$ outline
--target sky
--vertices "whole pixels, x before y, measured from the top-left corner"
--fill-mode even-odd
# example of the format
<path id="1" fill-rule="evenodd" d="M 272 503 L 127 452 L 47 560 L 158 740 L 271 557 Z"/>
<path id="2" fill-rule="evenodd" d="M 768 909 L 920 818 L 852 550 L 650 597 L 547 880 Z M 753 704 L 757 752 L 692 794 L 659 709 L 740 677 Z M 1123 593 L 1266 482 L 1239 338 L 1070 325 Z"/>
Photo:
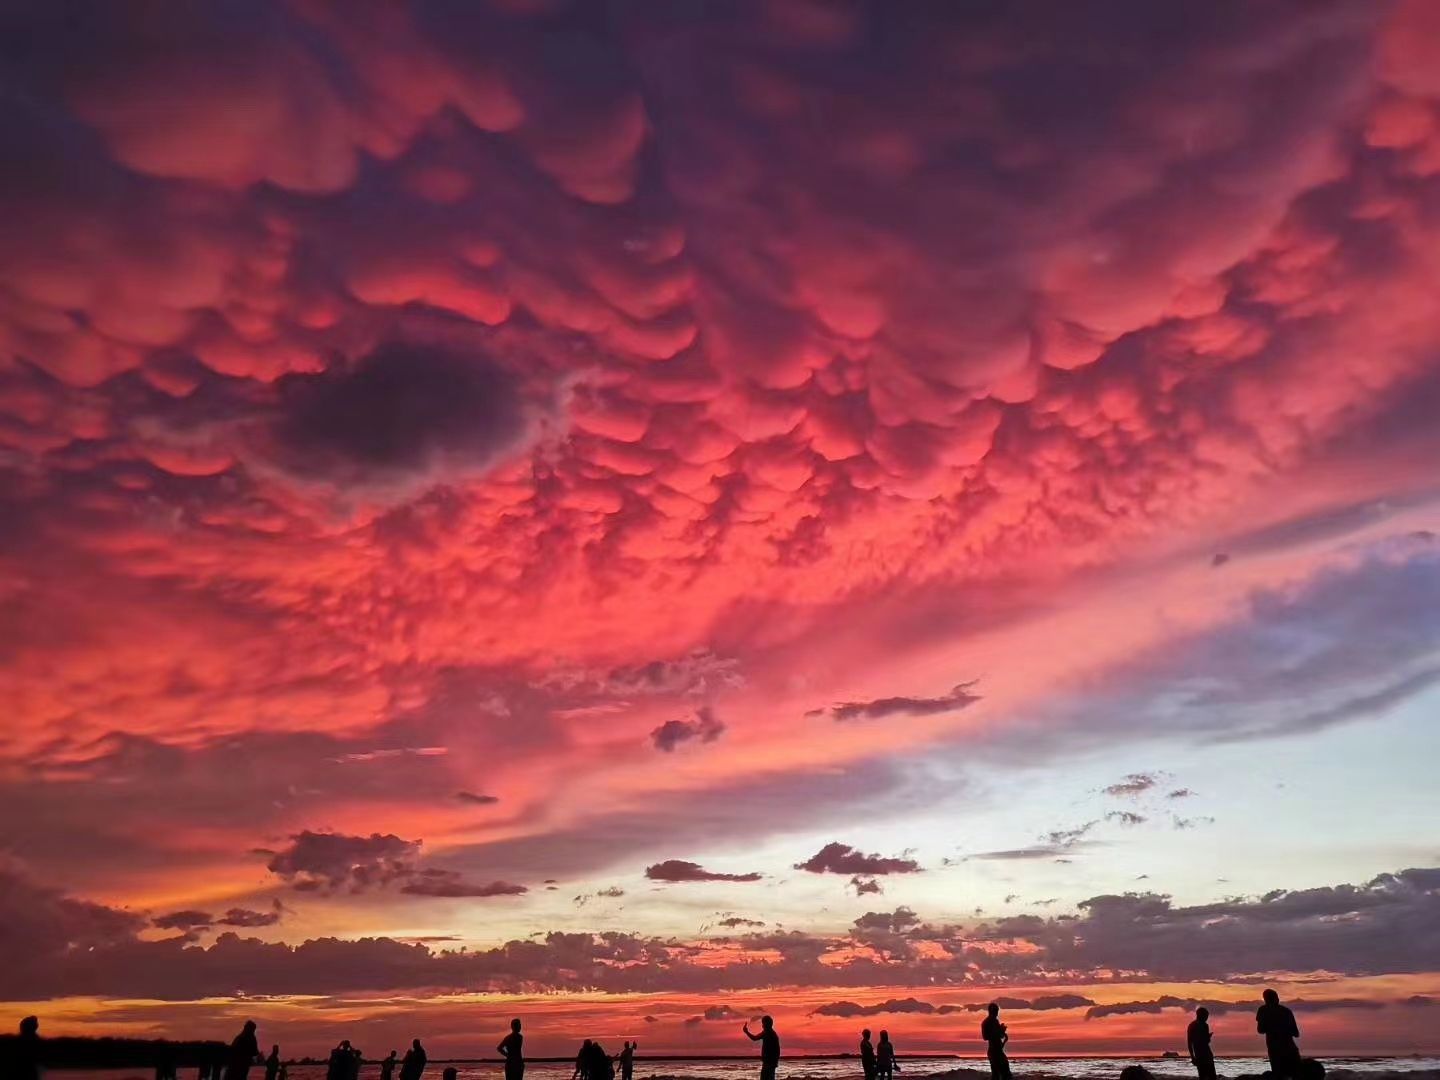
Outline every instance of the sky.
<path id="1" fill-rule="evenodd" d="M 1440 6 L 1424 0 L 1216 0 L 1207 4 L 626 0 L 60 4 L 15 0 L 0 15 L 0 865 L 0 1014 L 39 1013 L 45 1033 L 229 1037 L 245 1018 L 297 1055 L 350 1037 L 368 1050 L 423 1034 L 433 1054 L 480 1054 L 521 1014 L 535 1053 L 567 1053 L 583 1035 L 673 1052 L 748 1052 L 739 1023 L 769 1010 L 790 1052 L 850 1050 L 860 1025 L 889 1026 L 902 1050 L 980 1053 L 977 1008 L 1002 1001 L 1016 1053 L 1156 1051 L 1181 1045 L 1187 1009 L 1209 1002 L 1221 1054 L 1259 1053 L 1248 1012 L 1268 985 L 1295 1005 L 1307 1053 L 1440 1053 L 1440 540 Z"/>

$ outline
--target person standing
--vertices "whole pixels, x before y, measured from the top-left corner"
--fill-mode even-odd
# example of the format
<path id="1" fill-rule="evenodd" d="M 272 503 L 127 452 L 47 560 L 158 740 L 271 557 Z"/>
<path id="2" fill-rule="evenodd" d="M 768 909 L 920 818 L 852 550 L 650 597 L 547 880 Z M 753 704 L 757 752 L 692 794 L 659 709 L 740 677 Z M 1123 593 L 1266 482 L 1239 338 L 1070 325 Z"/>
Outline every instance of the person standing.
<path id="1" fill-rule="evenodd" d="M 4 1056 L 0 1060 L 0 1068 L 3 1068 L 5 1080 L 13 1076 L 17 1080 L 41 1080 L 43 1073 L 41 1042 L 38 1032 L 39 1022 L 37 1016 L 25 1016 L 20 1022 L 18 1036 L 8 1048 L 4 1048 Z"/>
<path id="2" fill-rule="evenodd" d="M 1215 1064 L 1211 1044 L 1212 1035 L 1208 1023 L 1209 1010 L 1203 1006 L 1196 1009 L 1195 1018 L 1187 1027 L 1187 1048 L 1192 1064 L 1196 1067 L 1199 1080 L 1216 1080 Z"/>
<path id="3" fill-rule="evenodd" d="M 592 1043 L 590 1039 L 584 1039 L 577 1053 L 571 1080 L 589 1080 Z"/>
<path id="4" fill-rule="evenodd" d="M 1011 1072 L 1005 1048 L 1008 1042 L 1008 1034 L 1006 1025 L 999 1021 L 999 1005 L 993 1002 L 987 1006 L 987 1016 L 981 1026 L 981 1037 L 987 1044 L 987 1056 L 991 1070 L 992 1080 L 1011 1080 Z"/>
<path id="5" fill-rule="evenodd" d="M 761 1018 L 762 1032 L 752 1033 L 749 1029 L 747 1021 L 742 1027 L 743 1033 L 752 1041 L 761 1041 L 761 1063 L 760 1080 L 775 1080 L 780 1057 L 780 1040 L 774 1029 L 774 1022 L 772 1016 L 766 1015 Z"/>
<path id="6" fill-rule="evenodd" d="M 893 1080 L 893 1074 L 897 1067 L 895 1059 L 894 1047 L 890 1040 L 887 1030 L 880 1030 L 877 1051 L 877 1067 L 879 1080 Z"/>
<path id="7" fill-rule="evenodd" d="M 1263 1002 L 1256 1014 L 1257 1032 L 1265 1036 L 1266 1046 L 1272 1073 L 1276 1079 L 1295 1080 L 1299 1073 L 1300 1053 L 1295 1041 L 1300 1035 L 1293 1013 L 1290 1009 L 1280 1004 L 1278 993 L 1272 989 L 1266 989 L 1263 994 Z"/>
<path id="8" fill-rule="evenodd" d="M 396 1050 L 392 1049 L 389 1054 L 381 1063 L 381 1080 L 394 1080 L 394 1071 L 397 1063 L 398 1055 Z"/>
<path id="9" fill-rule="evenodd" d="M 401 1080 L 420 1080 L 428 1062 L 428 1057 L 419 1039 L 415 1037 L 412 1041 L 412 1047 L 407 1052 L 401 1064 Z"/>
<path id="10" fill-rule="evenodd" d="M 871 1039 L 871 1030 L 867 1028 L 862 1030 L 860 1045 L 860 1055 L 864 1080 L 876 1080 L 877 1072 L 876 1054 Z"/>
<path id="11" fill-rule="evenodd" d="M 348 1080 L 350 1055 L 350 1044 L 348 1039 L 342 1039 L 332 1051 L 328 1059 L 326 1080 Z"/>
<path id="12" fill-rule="evenodd" d="M 626 1041 L 620 1055 L 621 1073 L 621 1080 L 633 1080 L 634 1053 L 638 1048 L 638 1043 L 633 1043 Z"/>
<path id="13" fill-rule="evenodd" d="M 241 1032 L 231 1041 L 225 1072 L 225 1080 L 246 1080 L 251 1066 L 260 1058 L 255 1021 L 249 1020 L 244 1025 Z"/>
<path id="14" fill-rule="evenodd" d="M 497 1050 L 505 1060 L 504 1069 L 505 1080 L 523 1080 L 525 1065 L 523 1054 L 523 1044 L 522 1023 L 518 1017 L 511 1021 L 509 1034 L 498 1044 Z"/>
<path id="15" fill-rule="evenodd" d="M 278 1044 L 274 1044 L 270 1054 L 265 1060 L 265 1080 L 278 1080 L 281 1063 Z"/>

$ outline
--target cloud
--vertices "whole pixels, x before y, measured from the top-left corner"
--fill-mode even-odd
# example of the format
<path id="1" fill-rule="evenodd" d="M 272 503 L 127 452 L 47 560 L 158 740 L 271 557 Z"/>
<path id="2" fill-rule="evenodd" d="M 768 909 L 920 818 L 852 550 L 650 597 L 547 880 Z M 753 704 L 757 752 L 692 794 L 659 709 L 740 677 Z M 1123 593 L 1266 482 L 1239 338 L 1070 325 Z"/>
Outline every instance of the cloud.
<path id="1" fill-rule="evenodd" d="M 854 891 L 857 896 L 883 894 L 884 890 L 879 881 L 873 877 L 867 877 L 856 875 L 850 879 L 849 885 Z"/>
<path id="2" fill-rule="evenodd" d="M 1151 1000 L 1118 1002 L 1094 1005 L 1086 1011 L 1085 1020 L 1100 1019 L 1108 1016 L 1144 1014 L 1156 1015 L 1169 1010 L 1193 1011 L 1199 1007 L 1206 1007 L 1213 1016 L 1233 1012 L 1252 1013 L 1261 1005 L 1261 1000 L 1239 1001 L 1182 998 L 1172 995 L 1163 995 Z M 1298 998 L 1287 1001 L 1287 1005 L 1302 1012 L 1319 1012 L 1351 1009 L 1369 1011 L 1381 1010 L 1391 1003 L 1383 1000 L 1347 998 L 1337 999 L 1310 999 Z"/>
<path id="3" fill-rule="evenodd" d="M 902 999 L 891 999 L 868 1006 L 864 1006 L 848 1001 L 843 1001 L 824 1004 L 813 1010 L 812 1015 L 847 1017 L 854 1017 L 909 1013 L 933 1014 L 937 1010 L 933 1004 L 910 997 Z"/>
<path id="4" fill-rule="evenodd" d="M 672 752 L 683 743 L 691 741 L 710 743 L 718 739 L 725 730 L 725 724 L 716 718 L 710 707 L 697 708 L 693 721 L 669 720 L 652 730 L 649 736 L 656 749 L 667 753 Z"/>
<path id="5" fill-rule="evenodd" d="M 227 909 L 225 913 L 213 922 L 218 926 L 241 928 L 256 928 L 274 925 L 280 922 L 285 911 L 280 901 L 276 900 L 269 911 L 259 911 L 235 907 Z"/>
<path id="6" fill-rule="evenodd" d="M 526 429 L 515 379 L 478 350 L 470 356 L 433 347 L 390 344 L 362 358 L 352 365 L 313 375 L 289 375 L 280 384 L 279 414 L 271 428 L 277 459 L 297 475 L 322 478 L 341 487 L 421 483 L 479 473 L 516 445 Z"/>
<path id="7" fill-rule="evenodd" d="M 1145 816 L 1129 811 L 1111 811 L 1106 813 L 1105 820 L 1129 827 L 1137 826 L 1144 823 L 1148 820 Z"/>
<path id="8" fill-rule="evenodd" d="M 850 846 L 839 842 L 830 842 L 805 861 L 795 864 L 795 868 L 813 873 L 829 873 L 853 875 L 878 876 L 919 872 L 921 868 L 915 860 L 904 857 L 886 857 L 876 854 L 865 854 Z"/>
<path id="9" fill-rule="evenodd" d="M 497 880 L 487 883 L 477 883 L 464 880 L 461 875 L 451 871 L 429 869 L 416 872 L 407 878 L 399 891 L 408 895 L 442 898 L 481 898 L 522 895 L 529 891 L 526 886 Z"/>
<path id="10" fill-rule="evenodd" d="M 290 882 L 296 889 L 333 891 L 344 888 L 355 892 L 388 884 L 413 872 L 413 862 L 419 856 L 420 842 L 404 840 L 392 834 L 372 834 L 368 837 L 306 831 L 292 835 L 290 844 L 276 852 L 267 863 L 267 869 Z"/>
<path id="11" fill-rule="evenodd" d="M 1076 979 L 1100 979 L 1117 970 L 1158 981 L 1242 979 L 1258 973 L 1324 971 L 1355 976 L 1433 971 L 1438 961 L 1427 935 L 1440 900 L 1440 869 L 1411 869 L 1378 877 L 1362 885 L 1341 885 L 1182 907 L 1152 893 L 1094 897 L 1079 904 L 1077 915 L 1052 918 L 1024 915 L 971 925 L 913 925 L 901 910 L 902 941 L 924 942 L 925 951 L 855 948 L 888 930 L 869 928 L 841 937 L 795 931 L 743 934 L 725 939 L 733 953 L 716 963 L 678 940 L 615 932 L 596 934 L 555 931 L 490 947 L 438 952 L 427 944 L 374 937 L 355 939 L 318 938 L 292 945 L 221 933 L 206 947 L 175 937 L 157 942 L 141 939 L 147 919 L 44 889 L 12 874 L 0 875 L 0 916 L 22 932 L 0 979 L 0 994 L 48 997 L 57 992 L 186 1001 L 223 994 L 331 994 L 383 986 L 391 989 L 600 990 L 616 993 L 709 992 L 777 986 L 973 986 L 979 979 L 993 985 L 1041 979 L 1059 969 Z M 999 999 L 1004 1008 L 1064 1009 L 1088 1007 L 1074 994 Z M 936 1012 L 970 1007 L 937 1005 Z"/>
<path id="12" fill-rule="evenodd" d="M 651 880 L 669 882 L 724 881 L 737 882 L 751 882 L 760 880 L 762 876 L 759 872 L 752 872 L 736 874 L 707 871 L 694 862 L 671 859 L 646 867 L 645 876 Z"/>
<path id="13" fill-rule="evenodd" d="M 949 693 L 935 697 L 888 697 L 865 701 L 852 701 L 838 703 L 815 713 L 828 713 L 835 721 L 847 721 L 861 719 L 879 719 L 898 715 L 925 716 L 962 710 L 982 699 L 971 691 L 976 684 L 972 681 L 956 685 Z"/>
<path id="14" fill-rule="evenodd" d="M 1105 794 L 1116 797 L 1134 797 L 1146 793 L 1155 787 L 1158 781 L 1156 777 L 1147 773 L 1133 773 L 1127 775 L 1123 780 L 1110 785 L 1103 789 Z"/>
<path id="15" fill-rule="evenodd" d="M 1169 792 L 1166 797 L 1169 799 L 1181 799 L 1193 797 L 1197 794 L 1188 788 L 1178 788 Z"/>
<path id="16" fill-rule="evenodd" d="M 460 791 L 455 794 L 455 798 L 461 802 L 473 805 L 494 805 L 500 801 L 498 797 L 486 794 L 479 794 L 466 791 Z"/>
<path id="17" fill-rule="evenodd" d="M 892 912 L 867 912 L 853 920 L 853 926 L 859 931 L 878 930 L 894 933 L 899 933 L 918 925 L 920 921 L 914 911 L 907 907 L 902 906 L 897 908 Z"/>
<path id="18" fill-rule="evenodd" d="M 722 927 L 730 929 L 743 927 L 752 928 L 764 927 L 767 924 L 762 920 L 757 920 L 740 916 L 729 916 L 720 920 L 717 924 Z"/>
<path id="19" fill-rule="evenodd" d="M 181 910 L 154 917 L 151 921 L 153 926 L 160 929 L 171 929 L 189 931 L 209 928 L 215 920 L 211 913 L 199 910 Z"/>

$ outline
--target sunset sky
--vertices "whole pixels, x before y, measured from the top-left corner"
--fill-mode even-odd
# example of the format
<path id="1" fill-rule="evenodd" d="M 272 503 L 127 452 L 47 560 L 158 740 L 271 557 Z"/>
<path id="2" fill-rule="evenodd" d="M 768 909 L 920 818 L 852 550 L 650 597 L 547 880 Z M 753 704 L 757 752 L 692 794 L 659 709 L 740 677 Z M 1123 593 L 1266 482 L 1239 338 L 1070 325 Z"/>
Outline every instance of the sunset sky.
<path id="1" fill-rule="evenodd" d="M 1209 1001 L 1221 1054 L 1260 1053 L 1250 1012 L 1267 984 L 1295 1004 L 1307 1053 L 1440 1051 L 1440 2 L 1367 1 L 507 0 L 8 2 L 0 11 L 0 1019 L 38 1012 L 44 1032 L 229 1037 L 247 1016 L 292 1053 L 318 1053 L 347 1035 L 370 1051 L 423 1035 L 433 1055 L 489 1052 L 512 1014 L 526 1016 L 532 1053 L 565 1053 L 586 1034 L 661 1051 L 750 1052 L 739 1023 L 770 1010 L 790 1052 L 851 1050 L 859 1026 L 890 1027 L 903 1051 L 981 1052 L 978 1006 L 1004 1002 L 1016 1054 L 1179 1048 L 1188 1007 Z"/>

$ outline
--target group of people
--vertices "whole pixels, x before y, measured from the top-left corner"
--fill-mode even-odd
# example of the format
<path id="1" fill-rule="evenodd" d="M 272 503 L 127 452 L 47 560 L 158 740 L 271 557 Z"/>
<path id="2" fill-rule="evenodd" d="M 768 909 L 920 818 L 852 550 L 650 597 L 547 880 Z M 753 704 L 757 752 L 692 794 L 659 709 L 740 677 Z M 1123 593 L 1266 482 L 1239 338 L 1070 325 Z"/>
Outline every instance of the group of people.
<path id="1" fill-rule="evenodd" d="M 1296 1041 L 1300 1034 L 1293 1012 L 1281 1004 L 1276 990 L 1266 989 L 1256 1016 L 1257 1032 L 1264 1036 L 1272 1080 L 1323 1080 L 1323 1065 L 1302 1057 Z M 249 1021 L 231 1042 L 223 1059 L 201 1064 L 198 1080 L 247 1080 L 252 1066 L 262 1064 L 266 1080 L 288 1080 L 277 1044 L 262 1058 L 253 1021 Z M 634 1057 L 639 1043 L 627 1041 L 620 1053 L 612 1058 L 597 1041 L 586 1039 L 577 1055 L 572 1080 L 615 1080 L 618 1063 L 621 1080 L 633 1080 Z M 1007 1026 L 999 1019 L 999 1003 L 989 1003 L 979 1034 L 985 1046 L 993 1080 L 1013 1080 L 1006 1049 L 1009 1041 Z M 870 1029 L 862 1030 L 859 1053 L 865 1080 L 891 1080 L 900 1067 L 888 1031 L 880 1031 L 878 1044 L 872 1044 Z M 1187 1051 L 1200 1080 L 1217 1080 L 1208 1009 L 1200 1006 L 1187 1029 Z M 34 1016 L 21 1021 L 19 1039 L 11 1053 L 23 1067 L 15 1069 L 17 1080 L 41 1080 L 38 1021 Z M 757 1033 L 745 1022 L 741 1032 L 753 1042 L 760 1042 L 760 1080 L 775 1080 L 782 1049 L 773 1018 L 766 1014 Z M 422 1080 L 429 1059 L 419 1039 L 415 1039 L 402 1060 L 393 1049 L 381 1063 L 381 1080 Z M 523 1080 L 525 1065 L 521 1019 L 513 1019 L 507 1036 L 496 1047 L 503 1059 L 505 1080 Z M 326 1080 L 358 1080 L 363 1054 L 344 1039 L 330 1053 Z M 176 1072 L 172 1063 L 157 1063 L 156 1080 L 174 1080 Z M 457 1070 L 446 1067 L 443 1080 L 456 1080 Z"/>
<path id="2" fill-rule="evenodd" d="M 615 1080 L 617 1063 L 623 1080 L 632 1080 L 634 1057 L 638 1044 L 626 1041 L 621 1052 L 612 1058 L 598 1041 L 585 1039 L 577 1055 L 571 1080 Z"/>

